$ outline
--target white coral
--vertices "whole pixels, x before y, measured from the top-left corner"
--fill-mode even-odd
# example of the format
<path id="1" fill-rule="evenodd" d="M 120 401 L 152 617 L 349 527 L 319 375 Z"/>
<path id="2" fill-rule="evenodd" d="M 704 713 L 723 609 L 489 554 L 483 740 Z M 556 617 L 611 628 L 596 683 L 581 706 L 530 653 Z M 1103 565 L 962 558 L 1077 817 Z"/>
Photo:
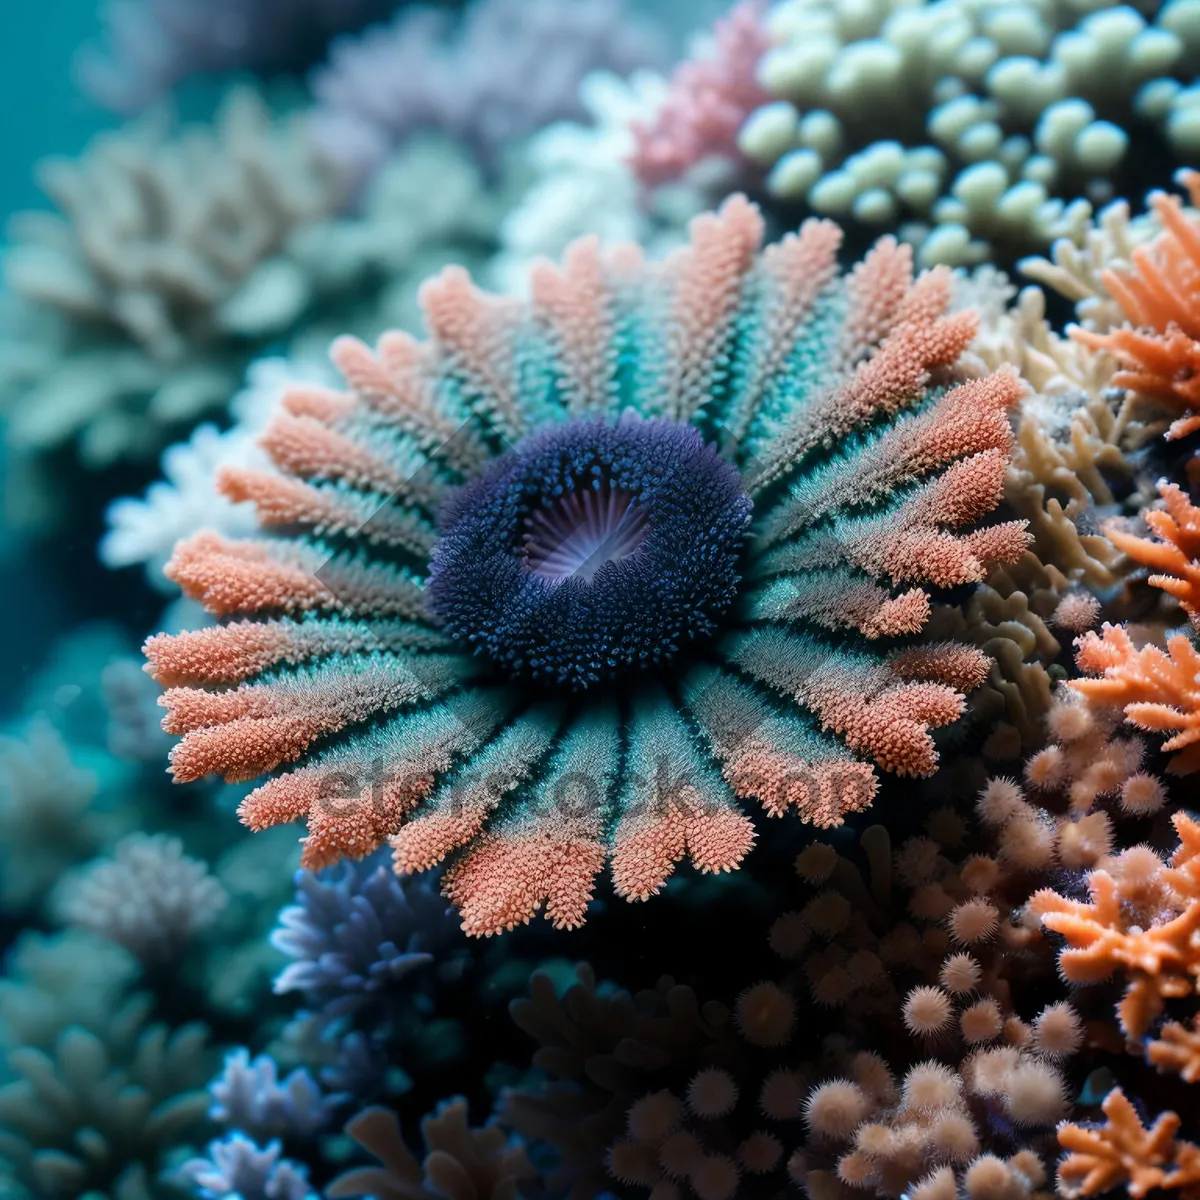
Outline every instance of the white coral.
<path id="1" fill-rule="evenodd" d="M 706 196 L 699 186 L 683 184 L 661 189 L 652 197 L 642 197 L 628 162 L 635 145 L 630 126 L 636 121 L 651 123 L 667 94 L 668 82 L 655 72 L 643 70 L 624 78 L 607 71 L 595 71 L 583 79 L 579 96 L 592 121 L 591 126 L 568 121 L 552 124 L 532 138 L 525 152 L 536 179 L 501 228 L 502 251 L 493 267 L 499 285 L 513 291 L 523 288 L 531 260 L 541 256 L 557 259 L 570 241 L 586 234 L 597 234 L 602 242 L 633 241 L 641 243 L 653 257 L 683 240 L 685 221 L 706 207 Z"/>
<path id="2" fill-rule="evenodd" d="M 107 513 L 108 531 L 98 547 L 101 560 L 111 568 L 145 564 L 150 582 L 166 590 L 171 589 L 161 571 L 177 542 L 205 527 L 233 537 L 250 535 L 256 528 L 254 509 L 249 503 L 234 503 L 217 492 L 214 479 L 221 466 L 269 467 L 269 461 L 256 441 L 287 386 L 298 382 L 331 383 L 331 372 L 322 366 L 294 364 L 282 358 L 267 358 L 252 363 L 247 373 L 246 386 L 229 403 L 236 424 L 224 432 L 207 423 L 194 430 L 188 441 L 168 447 L 161 456 L 164 481 L 152 484 L 142 498 L 125 497 L 112 502 Z"/>

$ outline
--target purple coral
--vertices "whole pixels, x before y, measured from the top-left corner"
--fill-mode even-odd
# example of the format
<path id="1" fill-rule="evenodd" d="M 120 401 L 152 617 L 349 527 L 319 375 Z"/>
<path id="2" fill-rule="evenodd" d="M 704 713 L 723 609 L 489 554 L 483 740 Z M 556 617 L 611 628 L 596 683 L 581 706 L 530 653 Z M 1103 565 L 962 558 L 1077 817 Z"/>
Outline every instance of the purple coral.
<path id="1" fill-rule="evenodd" d="M 630 17 L 620 0 L 581 0 L 567 5 L 558 0 L 476 0 L 460 18 L 429 7 L 406 8 L 389 24 L 334 42 L 328 63 L 313 74 L 312 89 L 318 100 L 314 123 L 318 141 L 326 153 L 366 179 L 393 149 L 421 129 L 436 129 L 466 142 L 484 162 L 494 161 L 505 146 L 554 120 L 586 118 L 578 96 L 580 80 L 592 70 L 604 67 L 623 73 L 660 60 L 662 49 L 653 29 Z"/>
<path id="2" fill-rule="evenodd" d="M 101 13 L 106 45 L 87 47 L 76 64 L 80 84 L 95 101 L 122 114 L 138 111 L 164 96 L 179 82 L 193 75 L 244 70 L 268 72 L 302 69 L 321 56 L 330 38 L 387 16 L 394 8 L 397 0 L 106 0 Z"/>

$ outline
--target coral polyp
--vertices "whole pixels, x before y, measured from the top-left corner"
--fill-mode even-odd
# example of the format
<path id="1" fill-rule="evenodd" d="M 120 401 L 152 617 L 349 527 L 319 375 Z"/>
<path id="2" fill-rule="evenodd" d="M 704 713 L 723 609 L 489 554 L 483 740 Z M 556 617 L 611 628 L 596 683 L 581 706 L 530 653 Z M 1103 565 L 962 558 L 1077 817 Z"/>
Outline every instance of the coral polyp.
<path id="1" fill-rule="evenodd" d="M 502 668 L 579 688 L 630 668 L 645 669 L 672 658 L 687 643 L 712 633 L 737 596 L 740 560 L 751 508 L 735 467 L 704 442 L 698 428 L 627 414 L 613 424 L 575 420 L 534 435 L 451 501 L 447 529 L 433 550 L 428 591 L 433 610 L 451 636 L 485 651 Z"/>
<path id="2" fill-rule="evenodd" d="M 829 827 L 873 800 L 877 766 L 901 775 L 931 774 L 938 761 L 931 730 L 954 721 L 988 667 L 980 650 L 923 638 L 932 590 L 973 583 L 1026 548 L 1022 522 L 977 526 L 1000 501 L 1012 439 L 1008 414 L 1025 389 L 1012 371 L 977 378 L 958 361 L 977 329 L 973 313 L 948 311 L 952 277 L 940 268 L 914 278 L 910 250 L 886 237 L 847 275 L 837 269 L 838 227 L 818 220 L 760 252 L 764 220 L 740 195 L 692 223 L 690 245 L 652 263 L 634 246 L 575 242 L 562 264 L 535 267 L 528 301 L 484 294 L 452 267 L 422 288 L 428 340 L 390 332 L 374 349 L 346 337 L 332 351 L 349 390 L 296 387 L 261 440 L 274 469 L 228 468 L 219 481 L 226 496 L 255 503 L 263 537 L 237 542 L 204 532 L 178 546 L 167 573 L 224 623 L 147 642 L 151 673 L 164 685 L 175 778 L 273 776 L 244 799 L 240 816 L 254 830 L 305 818 L 304 864 L 313 868 L 390 843 L 402 874 L 449 862 L 442 881 L 471 934 L 493 934 L 544 912 L 560 927 L 581 924 L 598 874 L 608 859 L 618 895 L 644 900 L 687 858 L 703 872 L 736 868 L 756 836 L 740 800 Z"/>

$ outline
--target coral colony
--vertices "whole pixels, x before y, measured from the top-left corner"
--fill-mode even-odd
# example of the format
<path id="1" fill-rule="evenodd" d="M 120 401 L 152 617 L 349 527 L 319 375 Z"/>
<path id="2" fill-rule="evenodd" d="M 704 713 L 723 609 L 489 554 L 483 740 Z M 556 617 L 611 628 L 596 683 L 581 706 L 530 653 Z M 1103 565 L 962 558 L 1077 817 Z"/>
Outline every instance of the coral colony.
<path id="1" fill-rule="evenodd" d="M 76 63 L 78 83 L 108 114 L 141 114 L 37 169 L 50 206 L 9 223 L 0 314 L 7 567 L 15 580 L 0 738 L 0 1200 L 778 1200 L 1044 1200 L 1107 1196 L 1200 1198 L 1200 179 L 1200 0 L 754 0 L 716 11 L 669 0 L 107 0 Z"/>

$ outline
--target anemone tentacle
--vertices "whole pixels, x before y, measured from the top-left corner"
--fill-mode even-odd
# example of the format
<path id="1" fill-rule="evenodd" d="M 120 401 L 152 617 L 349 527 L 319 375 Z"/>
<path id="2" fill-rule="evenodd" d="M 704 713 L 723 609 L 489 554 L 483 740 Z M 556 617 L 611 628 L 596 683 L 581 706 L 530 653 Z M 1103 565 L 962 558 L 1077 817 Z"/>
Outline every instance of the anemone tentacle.
<path id="1" fill-rule="evenodd" d="M 955 720 L 988 667 L 978 650 L 924 639 L 932 590 L 972 583 L 1025 548 L 1021 523 L 979 524 L 999 502 L 1012 441 L 1009 417 L 1025 386 L 1008 371 L 963 383 L 953 369 L 977 327 L 971 312 L 949 312 L 950 276 L 938 269 L 915 278 L 909 249 L 886 237 L 847 275 L 837 271 L 840 230 L 819 220 L 763 250 L 763 219 L 750 202 L 739 196 L 692 224 L 690 245 L 653 264 L 636 248 L 584 239 L 532 272 L 529 301 L 485 295 L 456 267 L 423 286 L 427 340 L 390 332 L 373 348 L 344 337 L 332 349 L 348 390 L 296 388 L 263 437 L 271 468 L 225 472 L 223 492 L 256 504 L 263 536 L 238 543 L 205 532 L 178 546 L 167 572 L 222 623 L 147 642 L 148 670 L 166 685 L 167 727 L 183 737 L 171 760 L 178 780 L 216 771 L 236 780 L 274 772 L 240 807 L 251 828 L 306 819 L 305 864 L 363 856 L 388 840 L 401 874 L 444 864 L 443 885 L 470 934 L 491 935 L 544 913 L 559 927 L 580 925 L 606 860 L 619 896 L 647 899 L 685 858 L 703 872 L 737 868 L 756 837 L 742 801 L 828 827 L 872 802 L 879 768 L 905 776 L 937 769 L 931 730 Z"/>

